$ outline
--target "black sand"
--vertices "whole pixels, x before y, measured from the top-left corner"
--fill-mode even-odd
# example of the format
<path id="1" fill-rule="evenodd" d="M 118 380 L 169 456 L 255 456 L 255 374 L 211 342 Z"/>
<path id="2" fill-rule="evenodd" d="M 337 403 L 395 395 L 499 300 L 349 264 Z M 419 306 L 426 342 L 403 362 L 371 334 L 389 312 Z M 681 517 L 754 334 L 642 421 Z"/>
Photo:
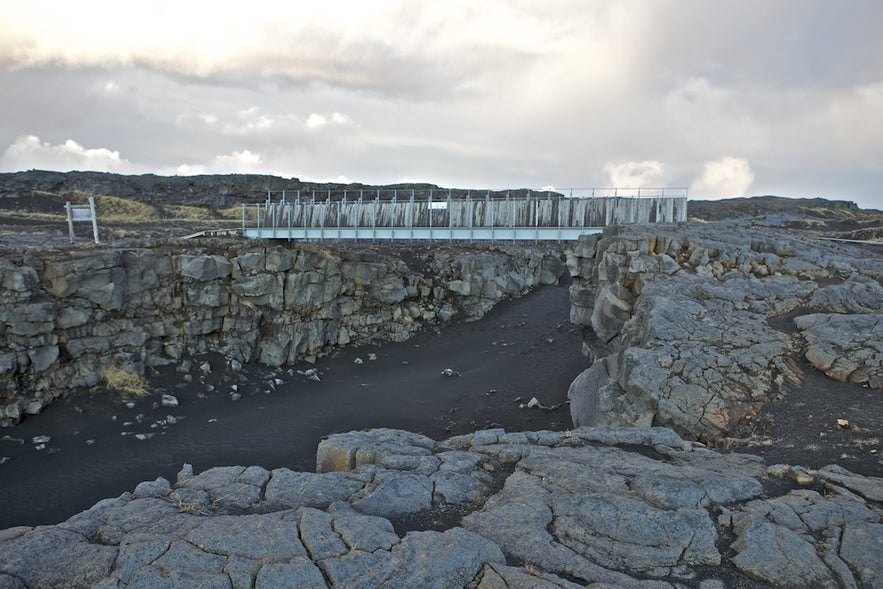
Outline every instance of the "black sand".
<path id="1" fill-rule="evenodd" d="M 0 435 L 24 441 L 0 440 L 0 457 L 11 458 L 0 466 L 0 527 L 57 523 L 107 497 L 133 489 L 138 482 L 162 476 L 172 481 L 184 462 L 192 463 L 197 472 L 216 466 L 246 465 L 314 471 L 316 445 L 329 433 L 375 427 L 396 427 L 422 433 L 437 439 L 490 427 L 504 427 L 510 431 L 569 428 L 571 424 L 565 395 L 571 380 L 589 364 L 580 354 L 581 341 L 578 328 L 569 323 L 568 287 L 545 287 L 521 299 L 501 303 L 481 321 L 451 325 L 443 333 L 425 332 L 407 342 L 341 350 L 315 363 L 322 382 L 310 382 L 296 371 L 311 368 L 307 364 L 279 370 L 247 365 L 238 373 L 230 372 L 219 355 L 194 359 L 190 384 L 171 366 L 150 378 L 156 392 L 128 409 L 113 391 L 89 391 L 58 402 L 15 427 L 0 430 Z M 161 392 L 173 394 L 181 401 L 178 408 L 157 407 Z M 533 397 L 555 410 L 519 408 Z M 149 426 L 169 415 L 182 419 L 177 424 L 153 428 Z M 37 450 L 31 438 L 41 435 L 52 436 L 45 449 Z M 201 383 L 198 366 L 207 358 L 213 370 Z M 231 384 L 237 384 L 241 400 L 230 399 Z M 269 394 L 269 382 L 275 378 L 285 381 Z M 446 367 L 458 372 L 460 376 L 441 376 Z M 137 433 L 155 435 L 145 440 L 135 439 Z M 214 384 L 215 390 L 207 393 L 205 384 Z"/>

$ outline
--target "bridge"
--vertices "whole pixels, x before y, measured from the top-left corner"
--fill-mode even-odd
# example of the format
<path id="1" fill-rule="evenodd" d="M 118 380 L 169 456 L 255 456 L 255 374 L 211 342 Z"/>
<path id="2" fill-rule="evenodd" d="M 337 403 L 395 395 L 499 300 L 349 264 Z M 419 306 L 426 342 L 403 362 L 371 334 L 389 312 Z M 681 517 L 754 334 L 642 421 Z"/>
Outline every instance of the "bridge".
<path id="1" fill-rule="evenodd" d="M 601 232 L 605 226 L 642 223 L 668 223 L 686 221 L 687 189 L 646 189 L 595 188 L 591 189 L 569 189 L 569 193 L 520 191 L 474 193 L 470 191 L 437 190 L 373 191 L 311 192 L 308 197 L 297 191 L 292 201 L 284 191 L 274 203 L 271 192 L 264 203 L 242 206 L 242 235 L 252 239 L 324 240 L 328 239 L 417 240 L 563 241 L 576 239 L 583 234 Z"/>

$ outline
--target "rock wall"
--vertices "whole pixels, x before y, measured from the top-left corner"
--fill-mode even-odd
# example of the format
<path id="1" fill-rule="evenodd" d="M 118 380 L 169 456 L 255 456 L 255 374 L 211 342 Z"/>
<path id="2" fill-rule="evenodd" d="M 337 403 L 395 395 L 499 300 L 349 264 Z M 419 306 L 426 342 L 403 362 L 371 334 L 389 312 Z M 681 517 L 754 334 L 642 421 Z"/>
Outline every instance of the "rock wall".
<path id="1" fill-rule="evenodd" d="M 595 362 L 573 382 L 569 394 L 574 425 L 665 425 L 692 439 L 712 441 L 781 392 L 784 385 L 801 381 L 793 361 L 800 354 L 830 378 L 883 389 L 883 260 L 878 253 L 820 241 L 739 221 L 677 226 L 614 228 L 599 236 L 582 237 L 569 264 L 579 277 L 571 287 L 572 321 L 585 326 L 585 349 Z"/>
<path id="2" fill-rule="evenodd" d="M 0 261 L 0 425 L 11 425 L 74 388 L 98 385 L 105 367 L 115 365 L 129 372 L 143 373 L 147 367 L 176 362 L 186 355 L 214 351 L 240 362 L 255 361 L 274 366 L 312 360 L 336 346 L 387 340 L 402 341 L 424 326 L 480 317 L 501 299 L 521 295 L 536 285 L 555 283 L 565 270 L 559 254 L 543 246 L 505 246 L 483 249 L 436 248 L 407 253 L 408 262 L 392 249 L 386 253 L 243 242 L 208 242 L 188 248 L 172 243 L 140 248 L 90 248 L 70 250 L 30 250 L 6 253 Z"/>

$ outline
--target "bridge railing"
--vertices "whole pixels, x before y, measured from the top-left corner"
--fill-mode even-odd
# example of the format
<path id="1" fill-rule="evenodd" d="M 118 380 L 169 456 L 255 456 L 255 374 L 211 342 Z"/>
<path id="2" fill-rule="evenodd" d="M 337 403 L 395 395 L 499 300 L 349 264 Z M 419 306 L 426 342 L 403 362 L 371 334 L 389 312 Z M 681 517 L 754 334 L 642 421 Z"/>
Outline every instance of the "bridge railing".
<path id="1" fill-rule="evenodd" d="M 293 195 L 283 193 L 275 203 L 269 193 L 265 202 L 243 207 L 243 235 L 254 238 L 323 239 L 429 239 L 552 240 L 575 239 L 581 234 L 601 231 L 604 226 L 635 223 L 676 222 L 686 220 L 686 193 L 670 196 L 572 196 L 550 192 L 517 191 L 474 193 L 470 191 L 426 191 L 421 196 L 416 189 L 407 191 L 374 191 L 311 193 L 307 199 L 298 191 Z"/>

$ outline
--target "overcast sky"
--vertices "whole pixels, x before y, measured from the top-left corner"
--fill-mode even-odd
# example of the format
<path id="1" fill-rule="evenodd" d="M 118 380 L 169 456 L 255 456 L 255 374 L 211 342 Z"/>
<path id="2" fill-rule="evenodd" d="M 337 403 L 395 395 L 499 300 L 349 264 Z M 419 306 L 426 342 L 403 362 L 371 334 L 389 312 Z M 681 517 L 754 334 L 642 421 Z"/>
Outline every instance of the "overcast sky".
<path id="1" fill-rule="evenodd" d="M 0 0 L 0 171 L 39 169 L 175 174 L 254 172 L 301 178 L 384 184 L 411 181 L 466 188 L 689 186 L 691 198 L 774 194 L 855 200 L 865 207 L 883 208 L 883 0 L 324 0 L 320 1 L 130 0 Z"/>

